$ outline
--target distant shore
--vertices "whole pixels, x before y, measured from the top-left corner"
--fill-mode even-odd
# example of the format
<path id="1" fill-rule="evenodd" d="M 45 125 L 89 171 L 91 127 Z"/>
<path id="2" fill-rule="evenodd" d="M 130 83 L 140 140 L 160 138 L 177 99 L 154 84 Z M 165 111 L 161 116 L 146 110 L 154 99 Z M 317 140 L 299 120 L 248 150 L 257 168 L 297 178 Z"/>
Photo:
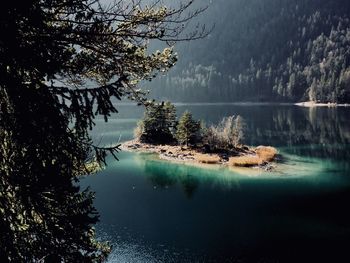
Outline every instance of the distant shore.
<path id="1" fill-rule="evenodd" d="M 242 146 L 235 149 L 234 153 L 229 154 L 227 153 L 206 153 L 198 149 L 174 145 L 156 145 L 143 143 L 136 140 L 132 140 L 123 143 L 120 149 L 127 151 L 158 154 L 159 158 L 164 160 L 187 163 L 200 164 L 211 164 L 240 167 L 251 167 L 260 168 L 268 171 L 273 169 L 275 167 L 272 163 L 275 159 L 278 151 L 274 148 L 269 146 L 264 146 L 252 147 Z"/>
<path id="2" fill-rule="evenodd" d="M 309 101 L 305 102 L 295 103 L 296 106 L 307 107 L 350 107 L 350 104 L 342 104 L 327 102 L 329 103 L 320 103 L 312 101 Z"/>
<path id="3" fill-rule="evenodd" d="M 310 101 L 292 103 L 294 102 L 251 102 L 248 101 L 244 102 L 178 102 L 172 103 L 176 106 L 189 105 L 195 106 L 208 105 L 218 105 L 216 106 L 225 105 L 247 106 L 267 106 L 271 105 L 286 106 L 290 106 L 311 107 L 350 107 L 350 103 L 334 103 L 330 102 L 326 103 L 321 103 Z M 129 102 L 123 102 L 119 103 L 118 101 L 118 105 L 125 106 L 133 105 L 137 105 L 137 103 Z"/>

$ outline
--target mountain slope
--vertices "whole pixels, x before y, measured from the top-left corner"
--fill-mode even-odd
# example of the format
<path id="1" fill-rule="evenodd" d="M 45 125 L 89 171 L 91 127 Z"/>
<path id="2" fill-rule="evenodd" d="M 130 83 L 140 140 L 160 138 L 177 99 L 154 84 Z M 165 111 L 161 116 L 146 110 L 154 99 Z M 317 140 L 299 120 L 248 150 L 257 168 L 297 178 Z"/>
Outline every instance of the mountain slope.
<path id="1" fill-rule="evenodd" d="M 208 38 L 193 42 L 183 44 L 177 47 L 179 55 L 179 63 L 167 76 L 161 77 L 152 84 L 152 95 L 159 98 L 165 98 L 177 101 L 285 101 L 294 102 L 308 100 L 327 102 L 350 102 L 350 2 L 343 0 L 335 0 L 331 1 L 321 0 L 230 0 L 217 0 L 212 2 L 200 22 L 208 24 L 215 23 L 215 28 Z"/>

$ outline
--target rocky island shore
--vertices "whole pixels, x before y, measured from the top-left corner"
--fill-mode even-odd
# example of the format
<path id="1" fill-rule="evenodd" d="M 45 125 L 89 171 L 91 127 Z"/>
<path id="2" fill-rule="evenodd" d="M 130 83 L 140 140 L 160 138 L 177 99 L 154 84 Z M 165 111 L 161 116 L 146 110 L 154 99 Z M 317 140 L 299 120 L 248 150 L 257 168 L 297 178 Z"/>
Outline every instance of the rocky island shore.
<path id="1" fill-rule="evenodd" d="M 159 145 L 143 143 L 138 140 L 132 140 L 123 143 L 121 146 L 121 150 L 145 153 L 151 153 L 158 154 L 159 158 L 164 160 L 189 163 L 214 164 L 239 167 L 257 167 L 266 170 L 271 170 L 275 167 L 274 162 L 278 152 L 274 147 L 266 146 L 251 147 L 245 146 L 236 147 L 235 149 L 229 152 L 224 152 L 208 153 L 202 148 L 192 148 L 184 146 L 174 145 Z"/>
<path id="2" fill-rule="evenodd" d="M 273 163 L 277 155 L 277 151 L 274 147 L 266 146 L 250 147 L 243 144 L 245 123 L 242 117 L 233 115 L 225 117 L 217 124 L 206 125 L 202 122 L 194 119 L 192 115 L 189 111 L 185 111 L 179 119 L 176 118 L 176 107 L 169 102 L 158 103 L 154 102 L 146 108 L 143 119 L 139 121 L 134 131 L 134 140 L 125 142 L 121 145 L 121 149 L 129 151 L 158 154 L 159 158 L 170 161 L 193 164 L 222 165 L 232 167 L 255 167 L 270 171 L 276 166 Z"/>

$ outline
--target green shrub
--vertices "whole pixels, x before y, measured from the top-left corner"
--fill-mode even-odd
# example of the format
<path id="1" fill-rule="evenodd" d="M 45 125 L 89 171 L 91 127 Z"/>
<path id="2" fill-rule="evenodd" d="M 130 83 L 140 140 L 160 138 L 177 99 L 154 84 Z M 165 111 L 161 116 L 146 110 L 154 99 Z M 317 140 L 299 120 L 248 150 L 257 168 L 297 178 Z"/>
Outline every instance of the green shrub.
<path id="1" fill-rule="evenodd" d="M 176 139 L 178 140 L 179 144 L 188 146 L 189 145 L 194 145 L 198 143 L 201 139 L 200 131 L 201 127 L 200 122 L 194 120 L 191 113 L 187 111 L 181 116 L 181 117 L 177 126 Z"/>

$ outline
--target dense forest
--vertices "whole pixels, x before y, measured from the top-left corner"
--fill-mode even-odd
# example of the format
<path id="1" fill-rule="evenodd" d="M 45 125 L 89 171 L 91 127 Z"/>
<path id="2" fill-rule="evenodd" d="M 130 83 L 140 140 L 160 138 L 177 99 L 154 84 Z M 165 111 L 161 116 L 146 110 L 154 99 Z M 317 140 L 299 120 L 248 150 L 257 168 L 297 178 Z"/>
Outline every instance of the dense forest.
<path id="1" fill-rule="evenodd" d="M 217 0 L 210 2 L 202 23 L 209 25 L 215 22 L 215 28 L 207 38 L 199 41 L 184 43 L 176 47 L 180 58 L 178 65 L 169 73 L 146 86 L 151 89 L 152 97 L 182 102 L 193 102 L 270 101 L 287 102 L 310 101 L 343 103 L 350 102 L 350 2 L 346 0 L 238 0 Z"/>

